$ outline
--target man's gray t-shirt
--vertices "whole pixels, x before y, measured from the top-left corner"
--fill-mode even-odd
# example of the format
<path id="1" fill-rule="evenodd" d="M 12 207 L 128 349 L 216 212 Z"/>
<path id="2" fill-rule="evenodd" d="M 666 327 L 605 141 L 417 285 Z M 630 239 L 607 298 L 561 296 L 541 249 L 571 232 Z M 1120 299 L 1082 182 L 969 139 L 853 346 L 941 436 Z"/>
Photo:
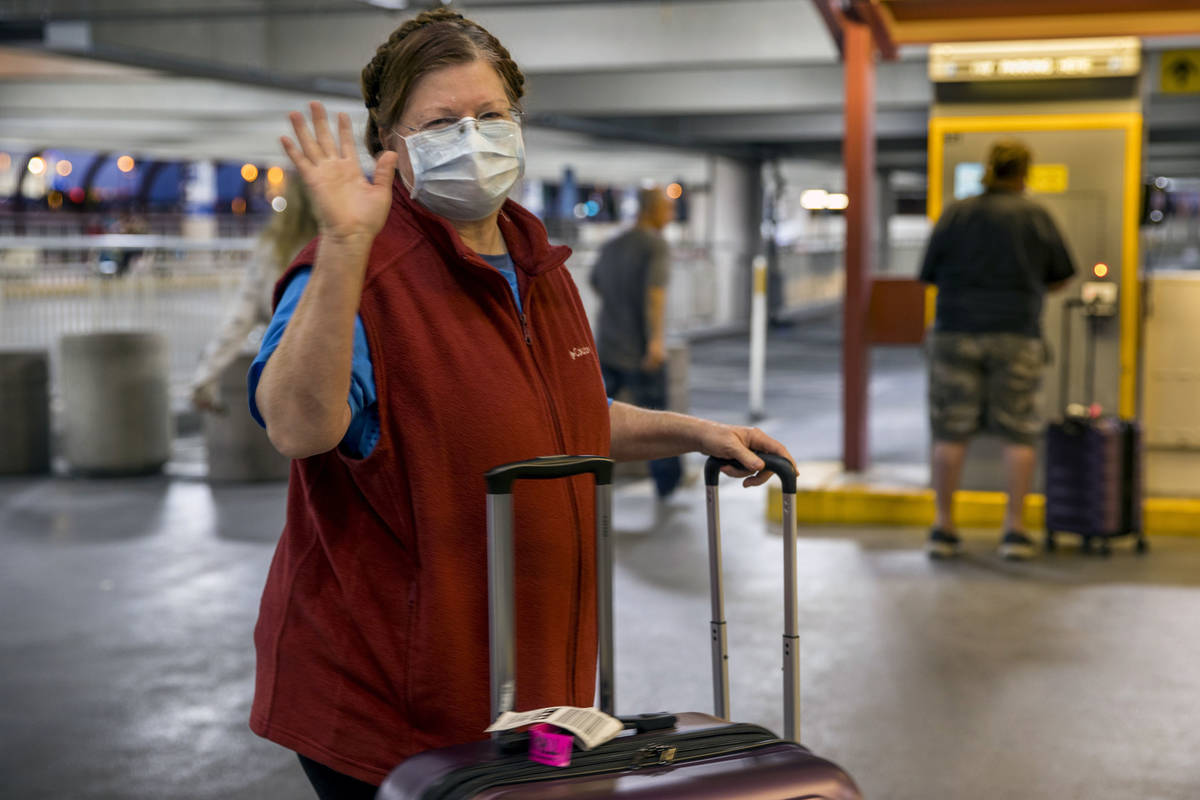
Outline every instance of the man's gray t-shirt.
<path id="1" fill-rule="evenodd" d="M 597 335 L 598 356 L 602 364 L 613 368 L 630 371 L 639 369 L 646 352 L 648 335 L 646 313 L 647 289 L 666 287 L 669 276 L 669 251 L 666 243 L 660 235 L 640 227 L 636 227 L 607 242 L 602 248 L 591 272 L 590 282 L 602 302 Z"/>

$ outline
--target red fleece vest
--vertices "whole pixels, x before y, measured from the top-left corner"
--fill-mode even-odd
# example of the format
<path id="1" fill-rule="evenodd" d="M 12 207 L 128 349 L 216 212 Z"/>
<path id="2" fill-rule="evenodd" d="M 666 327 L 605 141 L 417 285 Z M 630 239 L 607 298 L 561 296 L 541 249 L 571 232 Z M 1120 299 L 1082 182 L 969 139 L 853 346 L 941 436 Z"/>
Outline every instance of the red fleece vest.
<path id="1" fill-rule="evenodd" d="M 481 739 L 490 720 L 486 574 L 485 471 L 504 462 L 557 453 L 608 453 L 609 416 L 589 324 L 564 262 L 570 250 L 549 245 L 542 223 L 510 200 L 501 211 L 500 226 L 518 273 L 525 313 L 521 319 L 505 278 L 465 247 L 451 226 L 414 203 L 399 188 L 388 221 L 372 246 L 360 308 L 377 384 L 382 437 L 367 459 L 354 459 L 335 451 L 292 462 L 286 524 L 268 575 L 255 636 L 258 658 L 251 728 L 258 734 L 356 778 L 378 784 L 395 764 L 421 750 Z M 516 485 L 517 699 L 519 708 L 593 703 L 596 653 L 593 486 L 589 477 Z M 298 256 L 292 269 L 314 262 L 315 241 Z"/>

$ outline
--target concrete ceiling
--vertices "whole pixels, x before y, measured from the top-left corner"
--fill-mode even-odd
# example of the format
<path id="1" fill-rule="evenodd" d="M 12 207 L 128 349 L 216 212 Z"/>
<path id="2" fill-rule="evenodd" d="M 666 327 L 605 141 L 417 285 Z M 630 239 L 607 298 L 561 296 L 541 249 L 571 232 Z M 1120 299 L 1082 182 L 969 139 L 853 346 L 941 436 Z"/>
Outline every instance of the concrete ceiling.
<path id="1" fill-rule="evenodd" d="M 662 179 L 704 174 L 705 154 L 840 159 L 842 78 L 836 49 L 813 2 L 792 0 L 475 0 L 454 4 L 496 33 L 527 73 L 531 174 L 549 178 L 570 162 L 584 180 Z M 56 0 L 55 2 L 0 2 L 0 147 L 75 147 L 126 151 L 157 157 L 249 159 L 266 163 L 281 161 L 277 137 L 287 132 L 285 113 L 315 97 L 363 122 L 356 76 L 379 42 L 426 2 L 412 2 L 400 12 L 357 0 L 206 0 L 202 3 L 143 0 Z M 879 162 L 882 167 L 923 169 L 927 115 L 931 97 L 923 46 L 901 47 L 899 60 L 879 64 Z M 1200 95 L 1164 95 L 1157 91 L 1158 54 L 1165 49 L 1198 44 L 1195 39 L 1146 39 L 1151 173 L 1200 176 Z"/>

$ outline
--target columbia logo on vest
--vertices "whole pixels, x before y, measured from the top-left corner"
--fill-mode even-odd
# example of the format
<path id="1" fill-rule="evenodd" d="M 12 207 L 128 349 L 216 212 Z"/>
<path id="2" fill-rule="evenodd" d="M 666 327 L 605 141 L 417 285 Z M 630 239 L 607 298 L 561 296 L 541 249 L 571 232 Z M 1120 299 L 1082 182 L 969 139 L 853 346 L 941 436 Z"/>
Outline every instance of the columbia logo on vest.
<path id="1" fill-rule="evenodd" d="M 574 360 L 591 354 L 593 350 L 589 347 L 576 347 L 569 350 L 570 357 Z"/>

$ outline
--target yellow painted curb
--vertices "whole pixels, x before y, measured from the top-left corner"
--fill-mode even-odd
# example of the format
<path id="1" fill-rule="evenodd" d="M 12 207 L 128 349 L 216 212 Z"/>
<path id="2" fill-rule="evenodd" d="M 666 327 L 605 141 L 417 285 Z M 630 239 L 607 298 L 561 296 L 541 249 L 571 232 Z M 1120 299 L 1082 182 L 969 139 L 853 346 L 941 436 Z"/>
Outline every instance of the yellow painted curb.
<path id="1" fill-rule="evenodd" d="M 934 517 L 934 498 L 932 490 L 874 489 L 863 486 L 837 489 L 799 489 L 796 499 L 797 523 L 814 524 L 859 524 L 909 526 L 931 525 Z M 1147 535 L 1169 535 L 1200 536 L 1200 499 L 1174 498 L 1146 498 L 1143 506 L 1144 524 Z M 1003 522 L 1006 494 L 999 492 L 959 491 L 955 499 L 955 520 L 964 527 L 999 527 Z M 1044 526 L 1044 496 L 1032 493 L 1026 500 L 1025 522 L 1028 527 L 1038 530 Z M 782 493 L 778 486 L 770 486 L 768 492 L 767 518 L 776 524 L 782 520 Z"/>

